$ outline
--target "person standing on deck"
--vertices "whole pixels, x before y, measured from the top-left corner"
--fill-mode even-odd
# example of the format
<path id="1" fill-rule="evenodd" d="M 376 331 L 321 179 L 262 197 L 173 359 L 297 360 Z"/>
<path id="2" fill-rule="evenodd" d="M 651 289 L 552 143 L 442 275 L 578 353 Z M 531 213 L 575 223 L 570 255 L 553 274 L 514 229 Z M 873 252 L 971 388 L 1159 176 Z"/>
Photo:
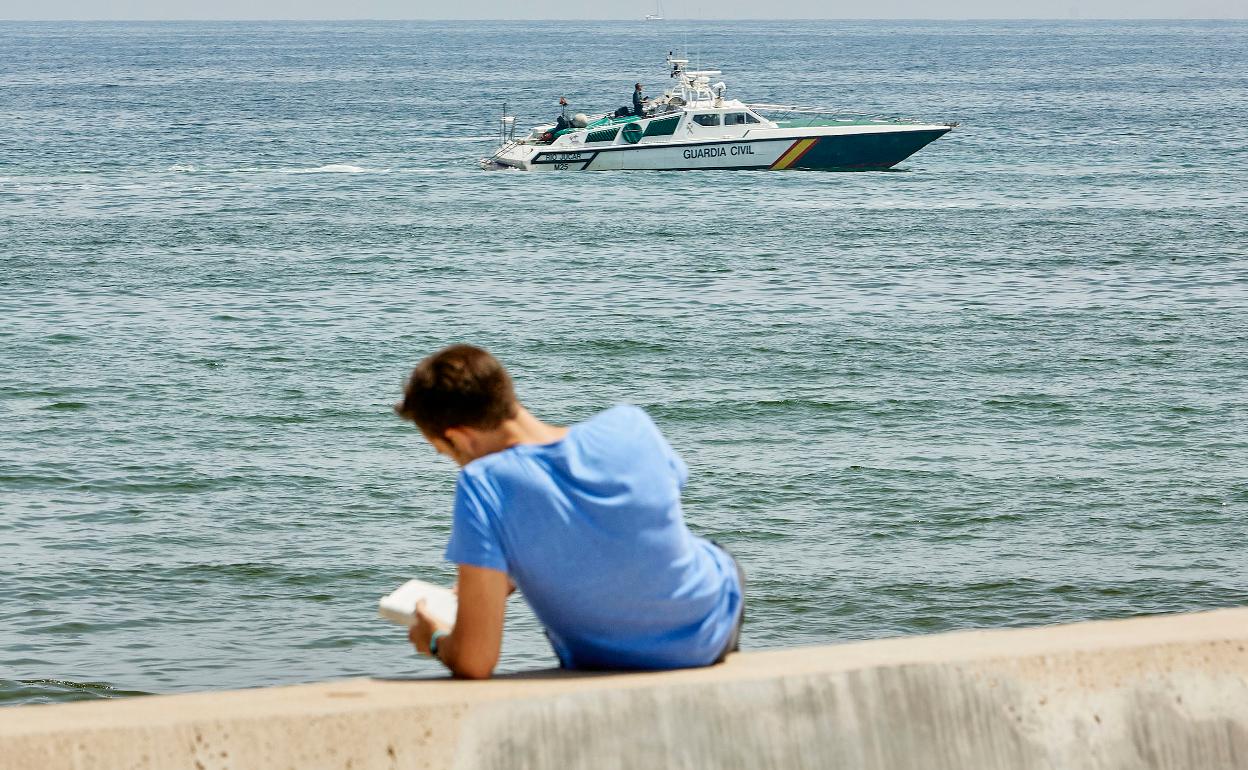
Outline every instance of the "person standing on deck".
<path id="1" fill-rule="evenodd" d="M 559 100 L 560 112 L 556 122 L 556 132 L 563 130 L 572 126 L 572 122 L 568 113 L 570 107 L 566 97 L 561 96 Z"/>
<path id="2" fill-rule="evenodd" d="M 635 83 L 635 89 L 632 96 L 633 114 L 639 117 L 643 115 L 645 98 L 642 95 L 643 87 L 641 83 Z"/>
<path id="3" fill-rule="evenodd" d="M 395 412 L 418 427 L 426 441 L 460 466 L 446 559 L 458 565 L 458 614 L 453 628 L 442 625 L 419 605 L 409 637 L 419 652 L 436 657 L 458 677 L 478 679 L 490 677 L 500 655 L 506 598 L 517 587 L 544 627 L 562 667 L 569 669 L 666 669 L 712 665 L 737 648 L 744 607 L 744 576 L 733 557 L 721 547 L 689 532 L 679 499 L 689 471 L 647 414 L 636 406 L 618 405 L 569 427 L 546 424 L 518 402 L 510 377 L 500 362 L 486 351 L 470 345 L 453 345 L 426 358 L 413 370 Z"/>

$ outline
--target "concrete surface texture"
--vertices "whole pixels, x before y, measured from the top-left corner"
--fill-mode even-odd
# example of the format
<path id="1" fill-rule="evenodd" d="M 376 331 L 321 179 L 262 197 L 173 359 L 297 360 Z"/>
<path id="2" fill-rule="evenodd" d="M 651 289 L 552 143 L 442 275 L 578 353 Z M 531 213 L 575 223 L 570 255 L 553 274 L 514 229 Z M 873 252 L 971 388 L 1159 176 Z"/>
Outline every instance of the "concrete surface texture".
<path id="1" fill-rule="evenodd" d="M 351 680 L 281 688 L 0 709 L 0 766 L 5 770 L 87 770 L 97 768 L 279 769 L 522 768 L 851 768 L 858 770 L 1079 769 L 1177 768 L 1207 770 L 1248 768 L 1248 608 L 1018 630 L 978 631 L 742 654 L 717 667 L 676 672 L 594 675 L 545 672 L 484 682 Z"/>

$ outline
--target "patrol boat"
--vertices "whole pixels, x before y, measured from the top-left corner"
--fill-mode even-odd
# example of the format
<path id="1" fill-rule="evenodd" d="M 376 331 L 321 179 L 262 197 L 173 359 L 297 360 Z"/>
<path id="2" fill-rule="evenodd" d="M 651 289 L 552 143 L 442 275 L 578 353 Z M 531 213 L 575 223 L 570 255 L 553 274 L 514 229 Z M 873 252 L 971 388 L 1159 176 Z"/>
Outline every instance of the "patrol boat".
<path id="1" fill-rule="evenodd" d="M 884 170 L 894 166 L 956 127 L 957 123 L 927 123 L 915 120 L 854 116 L 824 108 L 771 104 L 749 104 L 725 97 L 726 84 L 711 81 L 723 74 L 718 70 L 689 70 L 688 60 L 668 55 L 667 64 L 676 86 L 645 106 L 642 115 L 622 114 L 587 116 L 579 113 L 565 129 L 553 124 L 535 126 L 527 136 L 515 137 L 515 116 L 502 116 L 502 145 L 493 156 L 482 160 L 482 167 L 549 171 L 743 169 L 768 170 L 804 169 L 837 171 Z"/>

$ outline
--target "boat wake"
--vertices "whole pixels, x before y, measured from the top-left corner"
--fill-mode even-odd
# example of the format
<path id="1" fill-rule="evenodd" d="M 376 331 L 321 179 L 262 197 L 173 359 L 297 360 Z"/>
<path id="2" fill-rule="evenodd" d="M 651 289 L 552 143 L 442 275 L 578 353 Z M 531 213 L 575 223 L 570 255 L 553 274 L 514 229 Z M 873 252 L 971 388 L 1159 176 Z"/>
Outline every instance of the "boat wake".
<path id="1" fill-rule="evenodd" d="M 335 173 L 346 173 L 350 174 L 363 173 L 388 173 L 391 169 L 372 169 L 346 164 L 330 164 L 312 168 L 296 169 L 279 169 L 277 173 L 296 174 Z"/>
<path id="2" fill-rule="evenodd" d="M 485 136 L 419 136 L 414 138 L 414 143 L 477 143 L 496 140 L 497 136 L 487 135 Z"/>
<path id="3" fill-rule="evenodd" d="M 511 166 L 500 163 L 490 158 L 482 158 L 478 161 L 480 166 L 483 170 L 492 171 L 514 171 L 521 170 Z"/>
<path id="4" fill-rule="evenodd" d="M 176 164 L 169 167 L 167 171 L 177 173 L 191 173 L 201 171 L 220 173 L 259 173 L 304 174 L 337 173 L 350 174 L 375 173 L 390 173 L 393 169 L 387 168 L 370 168 L 347 164 L 329 164 L 316 167 L 304 168 L 274 168 L 252 167 L 217 169 L 201 169 L 191 164 Z"/>

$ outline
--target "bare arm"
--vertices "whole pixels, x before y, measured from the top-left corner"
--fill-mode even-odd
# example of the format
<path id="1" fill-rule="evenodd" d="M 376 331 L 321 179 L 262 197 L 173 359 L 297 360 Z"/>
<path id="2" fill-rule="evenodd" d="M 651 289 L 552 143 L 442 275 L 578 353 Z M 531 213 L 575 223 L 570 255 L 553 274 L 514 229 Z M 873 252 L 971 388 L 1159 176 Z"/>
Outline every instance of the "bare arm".
<path id="1" fill-rule="evenodd" d="M 459 604 L 456 622 L 453 632 L 440 638 L 438 658 L 457 676 L 472 679 L 486 679 L 491 675 L 498 660 L 501 648 L 506 600 L 513 587 L 506 573 L 496 570 L 460 564 L 458 570 L 457 589 Z M 430 641 L 434 631 L 449 631 L 424 613 L 422 605 L 417 608 L 417 624 L 410 629 L 409 637 L 420 652 L 428 654 Z"/>

